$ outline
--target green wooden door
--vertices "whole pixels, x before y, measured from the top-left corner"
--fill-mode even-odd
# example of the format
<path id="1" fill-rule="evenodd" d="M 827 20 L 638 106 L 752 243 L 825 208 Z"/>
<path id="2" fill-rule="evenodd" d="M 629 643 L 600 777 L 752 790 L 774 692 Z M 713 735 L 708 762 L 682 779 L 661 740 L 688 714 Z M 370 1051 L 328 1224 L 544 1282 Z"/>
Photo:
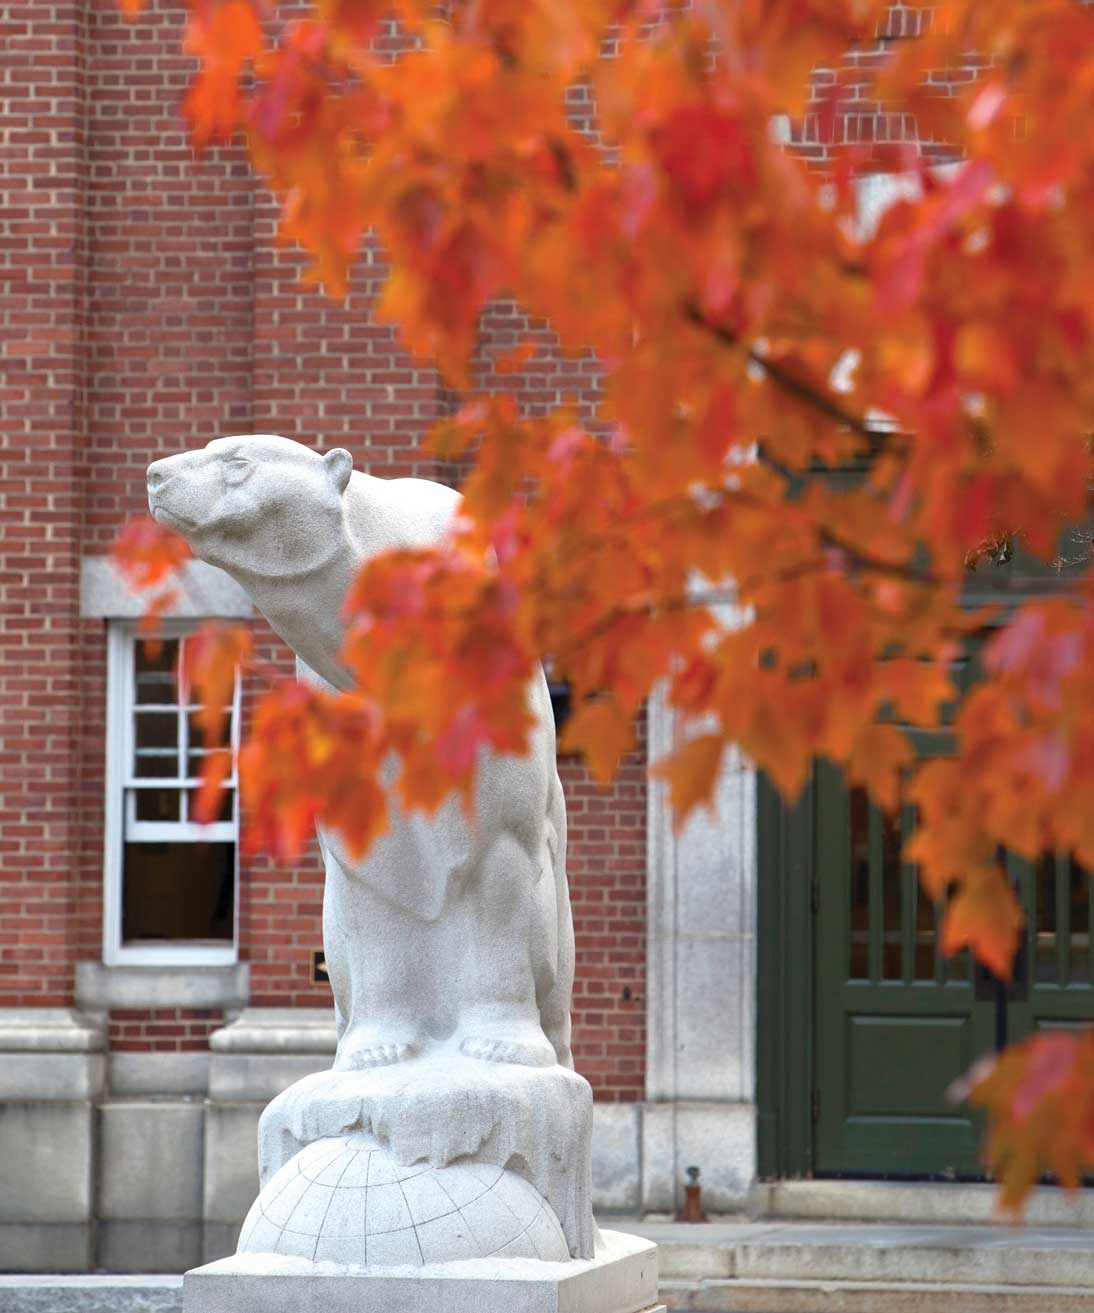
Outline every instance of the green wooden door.
<path id="1" fill-rule="evenodd" d="M 936 947 L 938 912 L 918 887 L 915 871 L 900 860 L 900 846 L 916 823 L 910 807 L 887 819 L 830 766 L 820 762 L 799 803 L 788 809 L 763 779 L 758 792 L 760 958 L 757 1050 L 760 1172 L 765 1177 L 824 1175 L 932 1177 L 979 1176 L 980 1121 L 945 1097 L 948 1086 L 1002 1037 L 1013 1043 L 1036 1031 L 1094 1024 L 1094 909 L 1089 876 L 1066 855 L 1047 855 L 1035 864 L 1008 857 L 1007 869 L 1026 911 L 1027 924 L 1014 984 L 1004 992 L 966 953 L 946 961 Z M 1063 536 L 1060 555 L 1072 565 L 1052 571 L 1018 551 L 1009 569 L 976 573 L 967 587 L 969 606 L 1066 592 L 1087 559 L 1087 548 Z M 978 639 L 952 671 L 960 698 L 978 679 Z M 946 730 L 911 737 L 922 755 L 947 751 Z"/>
<path id="2" fill-rule="evenodd" d="M 1045 854 L 1036 865 L 1011 856 L 1007 870 L 1019 894 L 1026 916 L 1025 937 L 1014 986 L 1010 989 L 1006 1012 L 1007 1038 L 1014 1041 L 1040 1029 L 1067 1029 L 1094 1023 L 1094 903 L 1091 898 L 1091 876 L 1068 854 Z"/>
<path id="3" fill-rule="evenodd" d="M 965 952 L 948 960 L 937 950 L 938 909 L 925 897 L 913 868 L 901 860 L 901 846 L 916 824 L 912 807 L 890 818 L 871 805 L 862 789 L 849 789 L 835 767 L 819 764 L 813 789 L 815 850 L 815 1018 L 812 1168 L 816 1173 L 949 1178 L 980 1175 L 981 1122 L 966 1106 L 948 1101 L 946 1089 L 1000 1039 L 1019 1040 L 1037 1029 L 1069 1028 L 1094 1023 L 1094 910 L 1089 875 L 1066 855 L 1047 855 L 1034 865 L 1010 856 L 1006 866 L 1026 912 L 1025 937 L 1012 986 L 1004 992 Z"/>
<path id="4" fill-rule="evenodd" d="M 915 818 L 910 806 L 891 818 L 870 804 L 863 789 L 848 789 L 836 768 L 821 763 L 815 781 L 816 880 L 814 1169 L 817 1173 L 956 1177 L 977 1174 L 980 1127 L 966 1108 L 947 1103 L 945 1089 L 994 1043 L 994 1009 L 990 1000 L 979 1000 L 968 952 L 947 960 L 937 949 L 937 910 L 919 887 L 915 869 L 901 861 L 901 844 L 911 833 Z"/>

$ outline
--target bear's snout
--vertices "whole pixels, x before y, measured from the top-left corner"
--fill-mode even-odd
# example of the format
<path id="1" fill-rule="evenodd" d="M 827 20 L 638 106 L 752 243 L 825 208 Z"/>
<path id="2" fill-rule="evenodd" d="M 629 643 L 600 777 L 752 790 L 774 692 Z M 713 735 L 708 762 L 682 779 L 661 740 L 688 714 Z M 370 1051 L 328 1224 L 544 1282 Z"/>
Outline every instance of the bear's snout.
<path id="1" fill-rule="evenodd" d="M 178 476 L 187 472 L 191 463 L 185 460 L 186 453 L 159 459 L 148 466 L 146 477 L 149 509 L 154 519 L 182 532 L 193 527 L 194 521 L 191 503 L 193 490 L 188 487 L 190 481 L 184 478 L 180 481 Z"/>
<path id="2" fill-rule="evenodd" d="M 168 460 L 161 460 L 149 465 L 147 472 L 147 486 L 149 493 L 153 494 L 163 486 L 171 476 L 169 471 L 166 467 Z"/>

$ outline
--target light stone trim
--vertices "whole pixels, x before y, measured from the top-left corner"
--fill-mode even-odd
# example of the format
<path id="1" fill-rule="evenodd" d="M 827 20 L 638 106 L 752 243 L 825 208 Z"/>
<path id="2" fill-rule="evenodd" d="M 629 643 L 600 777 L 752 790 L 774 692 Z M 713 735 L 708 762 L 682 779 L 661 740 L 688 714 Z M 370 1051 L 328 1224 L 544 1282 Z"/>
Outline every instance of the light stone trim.
<path id="1" fill-rule="evenodd" d="M 5 1223 L 0 1220 L 0 1272 L 33 1274 L 82 1272 L 92 1268 L 92 1224 L 88 1221 L 72 1223 Z M 69 1277 L 60 1278 L 0 1276 L 0 1309 L 10 1313 L 59 1313 L 56 1295 L 51 1293 L 47 1301 L 34 1305 L 21 1305 L 10 1298 L 10 1286 L 17 1290 L 26 1281 L 73 1280 Z M 98 1313 L 93 1307 L 88 1313 Z"/>
<path id="2" fill-rule="evenodd" d="M 251 618 L 254 614 L 254 607 L 244 590 L 225 572 L 202 561 L 193 560 L 184 563 L 172 584 L 175 594 L 174 600 L 162 613 L 165 618 Z M 85 556 L 81 562 L 80 593 L 80 613 L 86 618 L 138 619 L 146 613 L 148 595 L 133 591 L 109 556 Z"/>
<path id="3" fill-rule="evenodd" d="M 991 1224 L 998 1221 L 999 1190 L 995 1184 L 960 1182 L 789 1180 L 755 1185 L 750 1202 L 750 1215 L 762 1219 L 912 1223 L 947 1225 Z M 1094 1189 L 1081 1189 L 1073 1194 L 1057 1186 L 1043 1186 L 1032 1189 L 1023 1207 L 1024 1227 L 1079 1227 L 1089 1231 L 1094 1225 Z"/>
<path id="4" fill-rule="evenodd" d="M 734 750 L 724 763 L 714 790 L 714 808 L 691 816 L 680 832 L 675 831 L 664 784 L 651 778 L 648 807 L 647 1050 L 646 1103 L 642 1108 L 641 1205 L 646 1210 L 673 1211 L 681 1204 L 684 1168 L 700 1166 L 705 1200 L 716 1211 L 740 1207 L 748 1197 L 756 1172 L 755 1110 L 756 902 L 756 771 Z M 648 713 L 650 757 L 655 761 L 671 752 L 684 731 L 661 689 L 652 696 Z M 727 607 L 724 622 L 735 623 Z"/>
<path id="5" fill-rule="evenodd" d="M 109 966 L 97 961 L 76 963 L 76 1001 L 80 1008 L 101 1012 L 113 1009 L 208 1008 L 234 1012 L 245 1007 L 249 999 L 249 963 L 239 963 L 223 966 L 166 967 L 162 966 Z"/>
<path id="6" fill-rule="evenodd" d="M 641 1104 L 626 1104 L 593 1103 L 592 1163 L 593 1201 L 595 1211 L 633 1214 L 639 1211 L 641 1188 L 640 1174 L 641 1156 Z"/>
<path id="7" fill-rule="evenodd" d="M 0 1102 L 0 1223 L 21 1224 L 88 1224 L 91 1220 L 93 1208 L 93 1180 L 94 1112 L 90 1100 L 31 1100 Z"/>
<path id="8" fill-rule="evenodd" d="M 99 1107 L 99 1174 L 96 1213 L 99 1220 L 140 1222 L 155 1221 L 200 1222 L 202 1218 L 204 1107 L 199 1099 L 104 1100 Z"/>
<path id="9" fill-rule="evenodd" d="M 240 1254 L 186 1273 L 184 1280 L 183 1313 L 299 1313 L 303 1309 L 322 1309 L 326 1313 L 420 1313 L 424 1310 L 442 1310 L 446 1313 L 657 1313 L 657 1247 L 647 1240 L 619 1232 L 601 1231 L 594 1259 L 560 1263 L 498 1258 L 441 1263 L 423 1267 L 355 1268 L 331 1264 L 315 1265 L 304 1259 L 266 1254 Z"/>
<path id="10" fill-rule="evenodd" d="M 256 1008 L 246 1007 L 232 1023 L 214 1032 L 209 1046 L 216 1053 L 279 1054 L 335 1054 L 337 1046 L 337 1036 L 333 1008 Z"/>
<path id="11" fill-rule="evenodd" d="M 105 1083 L 106 1059 L 103 1053 L 73 1052 L 46 1052 L 26 1049 L 21 1051 L 0 1051 L 0 1100 L 24 1103 L 32 1107 L 54 1101 L 82 1101 L 94 1099 L 103 1091 Z"/>
<path id="12" fill-rule="evenodd" d="M 43 1008 L 27 1007 L 0 1009 L 0 1052 L 86 1053 L 103 1051 L 104 1045 L 104 1031 L 98 1018 L 84 1015 L 72 1008 Z"/>
<path id="13" fill-rule="evenodd" d="M 155 1052 L 113 1052 L 109 1055 L 108 1086 L 112 1095 L 125 1096 L 173 1095 L 201 1095 L 207 1092 L 209 1084 L 210 1056 L 208 1052 Z"/>

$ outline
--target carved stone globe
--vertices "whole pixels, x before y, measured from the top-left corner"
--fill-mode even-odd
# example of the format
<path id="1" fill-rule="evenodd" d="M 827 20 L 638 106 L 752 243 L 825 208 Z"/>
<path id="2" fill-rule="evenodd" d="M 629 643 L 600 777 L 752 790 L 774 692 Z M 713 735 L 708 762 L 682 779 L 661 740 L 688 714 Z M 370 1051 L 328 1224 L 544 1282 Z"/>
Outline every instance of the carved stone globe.
<path id="1" fill-rule="evenodd" d="M 562 1262 L 570 1257 L 558 1217 L 534 1187 L 517 1173 L 490 1164 L 457 1161 L 440 1168 L 424 1163 L 402 1165 L 367 1133 L 354 1131 L 313 1141 L 275 1173 L 252 1206 L 242 1228 L 238 1253 L 272 1253 L 355 1266 L 417 1266 L 466 1259 L 514 1257 Z"/>

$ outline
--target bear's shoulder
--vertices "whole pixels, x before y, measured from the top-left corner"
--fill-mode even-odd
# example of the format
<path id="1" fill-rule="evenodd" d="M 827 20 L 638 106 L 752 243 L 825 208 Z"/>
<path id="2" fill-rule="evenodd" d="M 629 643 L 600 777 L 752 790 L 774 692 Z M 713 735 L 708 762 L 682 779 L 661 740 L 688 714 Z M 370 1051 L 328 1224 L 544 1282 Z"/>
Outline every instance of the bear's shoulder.
<path id="1" fill-rule="evenodd" d="M 363 546 L 367 543 L 373 550 L 382 546 L 424 546 L 436 542 L 448 531 L 455 517 L 462 498 L 454 489 L 433 481 L 415 478 L 386 479 L 373 476 L 358 476 L 355 472 L 348 490 L 348 515 L 351 529 Z"/>

